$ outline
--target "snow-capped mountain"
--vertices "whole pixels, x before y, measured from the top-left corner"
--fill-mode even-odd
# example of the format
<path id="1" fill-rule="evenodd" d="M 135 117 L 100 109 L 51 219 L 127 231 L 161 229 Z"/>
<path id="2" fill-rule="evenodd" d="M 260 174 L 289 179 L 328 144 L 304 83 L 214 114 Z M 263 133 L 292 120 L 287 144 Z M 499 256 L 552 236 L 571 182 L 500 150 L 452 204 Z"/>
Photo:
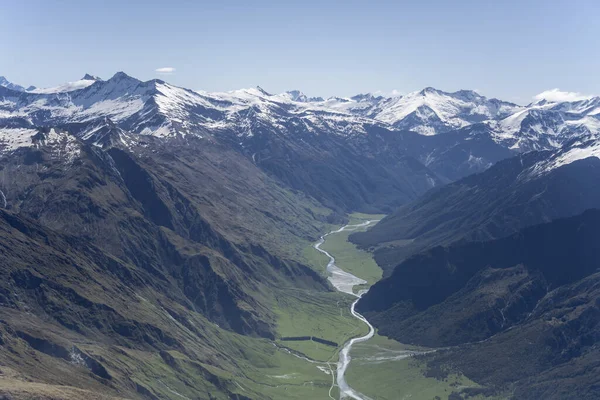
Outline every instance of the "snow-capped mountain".
<path id="1" fill-rule="evenodd" d="M 331 110 L 370 118 L 398 130 L 410 130 L 425 135 L 434 135 L 462 128 L 479 122 L 499 120 L 520 110 L 522 107 L 495 99 L 489 99 L 473 91 L 464 90 L 452 93 L 444 92 L 430 87 L 402 96 L 392 97 L 376 96 L 372 94 L 361 94 L 348 98 L 332 97 L 322 101 L 317 98 L 309 98 L 297 91 L 288 92 L 282 96 L 293 101 L 310 102 L 312 107 Z"/>
<path id="2" fill-rule="evenodd" d="M 412 130 L 424 135 L 433 135 L 460 128 L 483 121 L 500 119 L 517 111 L 521 108 L 514 104 L 484 97 L 473 91 L 463 90 L 452 93 L 448 93 L 429 87 L 418 92 L 414 92 L 403 96 L 384 100 L 372 110 L 371 115 L 374 119 L 387 123 L 399 129 Z"/>
<path id="3" fill-rule="evenodd" d="M 431 88 L 395 97 L 388 97 L 362 94 L 347 98 L 333 97 L 326 99 L 308 96 L 297 90 L 273 95 L 260 87 L 215 93 L 189 90 L 171 85 L 161 80 L 142 81 L 121 72 L 106 80 L 87 74 L 82 79 L 47 89 L 24 89 L 5 80 L 0 87 L 0 145 L 7 151 L 23 146 L 32 146 L 36 127 L 65 127 L 83 139 L 102 146 L 118 143 L 130 143 L 134 135 L 150 135 L 163 138 L 180 138 L 190 136 L 207 139 L 224 138 L 237 145 L 258 150 L 267 137 L 281 137 L 300 142 L 326 136 L 345 138 L 360 147 L 370 132 L 388 132 L 385 147 L 394 135 L 400 140 L 395 145 L 441 175 L 452 179 L 485 169 L 498 160 L 516 152 L 559 148 L 563 144 L 582 135 L 600 133 L 600 98 L 569 102 L 554 103 L 543 100 L 524 106 L 485 97 L 473 91 L 463 90 L 450 93 Z"/>
<path id="4" fill-rule="evenodd" d="M 323 97 L 309 97 L 307 96 L 302 92 L 298 90 L 293 90 L 283 93 L 281 96 L 295 102 L 318 102 L 323 101 Z"/>
<path id="5" fill-rule="evenodd" d="M 119 122 L 133 117 L 137 124 L 129 121 L 127 128 L 134 126 L 137 133 L 156 133 L 162 136 L 166 134 L 189 133 L 195 128 L 214 130 L 228 125 L 240 127 L 250 114 L 262 122 L 277 124 L 283 118 L 300 118 L 309 127 L 334 121 L 345 126 L 354 125 L 346 134 L 354 130 L 361 131 L 359 124 L 368 123 L 383 126 L 391 130 L 409 130 L 425 135 L 441 134 L 478 123 L 486 123 L 494 130 L 496 141 L 510 143 L 509 147 L 526 150 L 554 146 L 572 133 L 599 131 L 600 99 L 596 98 L 572 103 L 550 103 L 543 101 L 524 107 L 495 99 L 489 99 L 473 91 L 464 90 L 450 93 L 431 88 L 396 97 L 387 97 L 363 94 L 348 98 L 333 97 L 325 100 L 319 97 L 309 97 L 296 89 L 275 96 L 260 88 L 244 89 L 226 93 L 196 92 L 173 86 L 159 80 L 142 82 L 123 73 L 118 73 L 106 82 L 87 73 L 82 79 L 51 88 L 26 90 L 5 80 L 2 86 L 21 93 L 3 92 L 2 117 L 17 116 L 29 116 L 35 124 L 35 115 L 41 112 L 59 122 L 80 122 L 106 117 Z M 521 146 L 523 141 L 541 140 L 533 135 L 547 135 L 548 139 L 535 147 Z M 166 119 L 162 124 L 155 120 L 155 126 L 149 126 L 150 108 Z M 55 96 L 65 93 L 69 96 Z"/>
<path id="6" fill-rule="evenodd" d="M 582 135 L 581 137 L 566 144 L 562 147 L 552 152 L 548 157 L 543 160 L 538 162 L 522 174 L 524 178 L 528 178 L 546 175 L 552 171 L 563 166 L 568 165 L 581 160 L 594 157 L 600 160 L 600 138 L 596 135 Z"/>
<path id="7" fill-rule="evenodd" d="M 551 102 L 544 100 L 533 103 L 523 108 L 501 120 L 488 123 L 495 132 L 495 137 L 497 141 L 505 143 L 507 147 L 520 151 L 526 151 L 558 148 L 571 139 L 583 135 L 600 132 L 600 97 L 595 97 L 590 99 L 573 102 Z"/>
<path id="8" fill-rule="evenodd" d="M 147 146 L 172 149 L 178 146 L 216 146 L 240 154 L 266 173 L 296 190 L 303 190 L 329 206 L 356 209 L 374 204 L 378 207 L 388 204 L 395 206 L 411 200 L 417 195 L 448 180 L 425 166 L 412 154 L 407 153 L 407 145 L 418 147 L 418 143 L 403 140 L 386 124 L 360 114 L 323 106 L 324 100 L 294 101 L 287 94 L 271 94 L 259 87 L 220 93 L 198 92 L 174 86 L 161 80 L 141 81 L 121 72 L 106 80 L 87 80 L 85 87 L 66 91 L 22 92 L 0 87 L 0 155 L 19 154 L 42 146 L 48 154 L 63 154 L 63 162 L 71 166 L 81 153 L 71 142 L 82 146 L 93 145 L 107 150 L 116 147 L 132 154 L 147 153 Z M 49 132 L 60 132 L 61 139 L 41 140 Z M 389 137 L 390 142 L 382 146 L 385 136 L 393 133 L 394 137 Z M 423 136 L 404 132 L 417 141 Z"/>
<path id="9" fill-rule="evenodd" d="M 87 74 L 79 80 L 65 83 L 55 87 L 45 88 L 37 88 L 34 86 L 30 86 L 26 88 L 20 85 L 8 81 L 4 76 L 0 76 L 0 86 L 13 90 L 21 92 L 25 92 L 43 94 L 59 93 L 68 92 L 87 87 L 97 81 L 101 80 L 101 78 Z"/>
<path id="10" fill-rule="evenodd" d="M 36 90 L 32 92 L 20 92 L 6 88 L 0 90 L 0 118 L 25 118 L 37 126 L 60 125 L 71 123 L 80 123 L 107 118 L 116 123 L 123 129 L 134 133 L 164 137 L 193 135 L 201 137 L 225 131 L 232 132 L 241 137 L 252 137 L 255 130 L 268 129 L 280 134 L 289 134 L 298 129 L 303 129 L 315 133 L 323 129 L 341 135 L 364 133 L 363 124 L 377 124 L 377 122 L 363 117 L 289 99 L 289 95 L 272 95 L 259 88 L 245 89 L 227 93 L 215 93 L 197 92 L 173 86 L 161 80 L 141 81 L 120 72 L 105 81 L 87 78 L 50 89 Z"/>
<path id="11" fill-rule="evenodd" d="M 18 91 L 24 91 L 37 89 L 33 86 L 31 86 L 26 89 L 26 88 L 20 85 L 11 82 L 6 78 L 4 76 L 0 76 L 0 86 L 9 88 L 10 89 Z"/>

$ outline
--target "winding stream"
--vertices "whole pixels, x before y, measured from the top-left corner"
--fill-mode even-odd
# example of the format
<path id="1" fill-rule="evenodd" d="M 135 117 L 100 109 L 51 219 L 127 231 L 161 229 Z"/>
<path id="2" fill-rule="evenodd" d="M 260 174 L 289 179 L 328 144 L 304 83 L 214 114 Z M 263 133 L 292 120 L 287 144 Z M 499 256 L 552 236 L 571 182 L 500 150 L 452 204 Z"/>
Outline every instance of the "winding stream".
<path id="1" fill-rule="evenodd" d="M 349 230 L 353 230 L 370 225 L 379 220 L 369 220 L 363 223 L 352 225 L 347 225 L 337 230 L 329 232 L 321 237 L 313 247 L 318 251 L 326 255 L 329 259 L 327 267 L 327 271 L 329 275 L 328 279 L 338 291 L 352 295 L 358 298 L 352 304 L 350 309 L 351 313 L 354 317 L 368 325 L 369 329 L 368 333 L 362 337 L 354 338 L 345 343 L 339 354 L 339 360 L 337 364 L 337 382 L 340 392 L 340 399 L 346 398 L 350 398 L 358 400 L 371 400 L 370 398 L 351 388 L 347 383 L 345 379 L 345 373 L 351 361 L 350 353 L 351 349 L 354 344 L 366 341 L 373 337 L 374 333 L 374 328 L 362 315 L 355 311 L 355 305 L 367 290 L 362 290 L 358 293 L 354 293 L 353 286 L 365 284 L 368 282 L 340 269 L 335 263 L 335 258 L 328 252 L 320 248 L 327 236 Z"/>

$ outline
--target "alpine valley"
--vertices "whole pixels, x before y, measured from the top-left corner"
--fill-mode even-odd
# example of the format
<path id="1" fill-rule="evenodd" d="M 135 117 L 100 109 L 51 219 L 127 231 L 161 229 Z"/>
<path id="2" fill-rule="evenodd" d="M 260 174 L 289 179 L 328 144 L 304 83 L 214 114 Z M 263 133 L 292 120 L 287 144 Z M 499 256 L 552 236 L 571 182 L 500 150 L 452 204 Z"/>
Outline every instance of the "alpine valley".
<path id="1" fill-rule="evenodd" d="M 432 88 L 392 98 L 363 93 L 350 98 L 309 97 L 298 90 L 273 95 L 259 87 L 219 93 L 188 90 L 160 80 L 141 81 L 120 71 L 106 81 L 93 75 L 51 88 L 24 87 L 0 77 L 0 271 L 0 398 L 14 399 L 314 399 L 327 398 L 390 399 L 386 390 L 406 390 L 407 375 L 436 392 L 414 388 L 410 398 L 489 399 L 596 399 L 600 397 L 600 216 L 595 208 L 600 208 L 600 96 L 571 102 L 537 101 L 525 106 L 486 97 L 474 91 L 446 92 Z M 329 275 L 334 260 L 340 268 L 354 275 L 361 289 L 372 287 L 355 305 L 359 291 L 343 293 Z M 336 366 L 346 349 L 352 358 L 345 381 Z"/>

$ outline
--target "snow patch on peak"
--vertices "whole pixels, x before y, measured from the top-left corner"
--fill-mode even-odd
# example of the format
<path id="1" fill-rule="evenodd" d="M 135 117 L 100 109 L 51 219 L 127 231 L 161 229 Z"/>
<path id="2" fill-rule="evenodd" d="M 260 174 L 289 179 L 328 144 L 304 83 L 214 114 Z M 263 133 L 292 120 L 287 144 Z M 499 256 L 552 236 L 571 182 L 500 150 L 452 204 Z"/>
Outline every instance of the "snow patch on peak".
<path id="1" fill-rule="evenodd" d="M 0 76 L 0 86 L 6 87 L 6 88 L 17 91 L 21 91 L 22 92 L 27 90 L 22 86 L 11 82 L 6 78 L 4 76 Z"/>
<path id="2" fill-rule="evenodd" d="M 410 130 L 425 135 L 435 135 L 470 126 L 487 126 L 486 134 L 505 147 L 518 151 L 541 149 L 555 149 L 569 140 L 587 133 L 600 132 L 600 97 L 559 103 L 542 100 L 525 107 L 494 99 L 489 99 L 472 90 L 462 90 L 450 93 L 430 87 L 401 96 L 386 97 L 371 93 L 361 94 L 352 97 L 310 98 L 297 89 L 274 95 L 259 87 L 222 93 L 195 92 L 157 80 L 142 82 L 121 71 L 106 81 L 87 73 L 81 80 L 50 89 L 38 89 L 23 95 L 3 89 L 6 94 L 0 101 L 0 118 L 22 118 L 34 125 L 57 126 L 73 123 L 88 123 L 106 117 L 126 132 L 168 137 L 191 134 L 200 137 L 226 132 L 248 137 L 259 130 L 284 135 L 300 131 L 323 132 L 349 136 L 366 132 L 365 125 L 377 125 L 392 130 Z M 9 141 L 4 134 L 0 136 L 0 144 L 12 148 L 27 139 L 26 131 L 21 131 Z M 112 134 L 108 138 L 118 140 L 118 134 Z M 478 163 L 477 159 L 470 159 L 470 163 Z M 103 131 L 89 131 L 100 135 Z"/>
<path id="3" fill-rule="evenodd" d="M 124 72 L 122 71 L 120 71 L 116 73 L 108 80 L 118 80 L 129 79 L 138 80 L 130 76 Z"/>
<path id="4" fill-rule="evenodd" d="M 382 96 L 375 96 L 374 94 L 370 93 L 366 93 L 362 94 L 362 93 L 351 97 L 351 100 L 359 102 L 364 101 L 372 102 L 377 101 L 383 100 L 385 98 Z"/>
<path id="5" fill-rule="evenodd" d="M 39 131 L 36 135 L 31 138 L 34 146 L 39 148 L 40 147 L 47 146 L 51 148 L 51 153 L 54 158 L 65 161 L 69 164 L 71 164 L 80 156 L 81 152 L 80 145 L 76 137 L 65 131 L 60 131 L 52 127 L 49 131 Z"/>
<path id="6" fill-rule="evenodd" d="M 256 86 L 255 90 L 261 94 L 261 95 L 268 96 L 268 97 L 272 96 L 272 94 L 268 92 L 261 87 L 260 86 Z"/>
<path id="7" fill-rule="evenodd" d="M 427 88 L 422 89 L 418 94 L 422 96 L 431 95 L 433 94 L 437 94 L 444 93 L 432 87 L 425 87 Z"/>
<path id="8" fill-rule="evenodd" d="M 545 160 L 539 162 L 531 168 L 528 175 L 533 177 L 547 174 L 551 171 L 558 168 L 572 163 L 581 160 L 593 157 L 600 159 L 600 138 L 595 135 L 591 135 L 584 138 L 578 139 L 568 144 L 564 147 L 556 151 L 549 157 Z"/>
<path id="9" fill-rule="evenodd" d="M 494 99 L 490 100 L 473 91 L 463 90 L 453 93 L 449 93 L 430 87 L 428 87 L 418 92 L 413 92 L 406 95 L 382 101 L 374 115 L 375 119 L 403 129 L 413 130 L 419 133 L 427 135 L 438 134 L 448 130 L 459 129 L 466 126 L 488 120 L 494 120 L 509 115 L 520 108 L 516 105 Z"/>
<path id="10" fill-rule="evenodd" d="M 82 79 L 80 80 L 84 80 L 101 81 L 102 79 L 100 77 L 94 76 L 86 73 Z"/>
<path id="11" fill-rule="evenodd" d="M 49 94 L 70 92 L 88 87 L 96 82 L 96 80 L 88 79 L 84 79 L 72 82 L 68 82 L 64 84 L 55 87 L 47 88 L 37 88 L 30 91 L 31 93 L 42 94 Z"/>
<path id="12" fill-rule="evenodd" d="M 291 90 L 283 94 L 284 96 L 287 95 L 287 97 L 292 101 L 305 102 L 309 99 L 308 98 L 305 94 L 298 90 Z"/>
<path id="13" fill-rule="evenodd" d="M 66 160 L 68 163 L 72 163 L 80 154 L 81 150 L 77 139 L 72 135 L 65 131 L 59 131 L 53 128 L 48 130 L 43 130 L 32 128 L 0 128 L 0 153 L 8 153 L 14 151 L 20 148 L 35 147 L 39 148 L 49 146 L 53 155 L 58 159 Z"/>

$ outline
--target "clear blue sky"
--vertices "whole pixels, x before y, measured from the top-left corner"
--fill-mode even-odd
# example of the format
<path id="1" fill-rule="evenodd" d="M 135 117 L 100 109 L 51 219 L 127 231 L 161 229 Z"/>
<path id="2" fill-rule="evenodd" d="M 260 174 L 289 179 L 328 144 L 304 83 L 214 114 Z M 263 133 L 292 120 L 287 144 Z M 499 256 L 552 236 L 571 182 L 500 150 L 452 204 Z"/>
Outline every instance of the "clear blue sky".
<path id="1" fill-rule="evenodd" d="M 596 0 L 494 1 L 439 0 L 411 1 L 246 0 L 242 1 L 120 0 L 91 1 L 57 0 L 0 0 L 0 74 L 19 84 L 45 87 L 75 80 L 88 73 L 107 78 L 120 70 L 144 80 L 160 77 L 174 84 L 194 89 L 221 91 L 259 85 L 272 93 L 297 88 L 312 96 L 349 95 L 361 92 L 392 91 L 408 92 L 430 86 L 445 90 L 476 89 L 486 95 L 526 103 L 537 93 L 551 88 L 600 95 L 600 2 Z M 172 67 L 177 70 L 169 76 L 160 76 L 154 70 L 161 67 Z"/>

